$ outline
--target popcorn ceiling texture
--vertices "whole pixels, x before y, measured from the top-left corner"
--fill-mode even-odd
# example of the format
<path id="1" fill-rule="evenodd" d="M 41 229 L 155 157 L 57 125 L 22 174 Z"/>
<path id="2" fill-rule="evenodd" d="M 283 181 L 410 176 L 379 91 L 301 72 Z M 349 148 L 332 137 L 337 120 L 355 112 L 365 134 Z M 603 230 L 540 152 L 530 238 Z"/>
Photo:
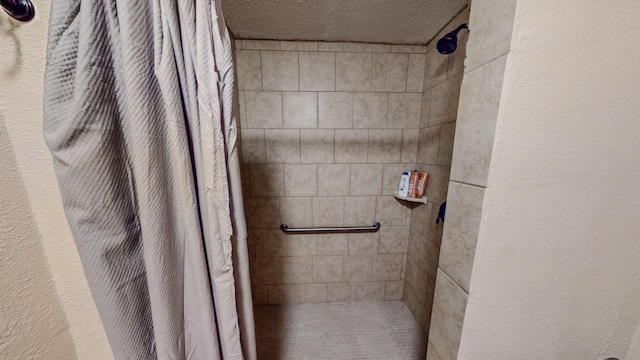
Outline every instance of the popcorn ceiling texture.
<path id="1" fill-rule="evenodd" d="M 392 196 L 398 185 L 401 172 L 415 168 L 426 47 L 418 46 L 341 43 L 291 42 L 242 40 L 236 42 L 236 54 L 244 170 L 243 176 L 249 232 L 252 279 L 254 302 L 261 304 L 320 302 L 401 300 L 403 293 L 411 205 Z M 294 227 L 371 225 L 376 220 L 383 225 L 377 233 L 284 235 L 278 227 L 282 222 Z"/>
<path id="2" fill-rule="evenodd" d="M 281 1 L 256 0 L 222 0 L 223 8 L 227 23 L 236 38 L 249 39 L 298 40 L 363 42 L 403 44 L 426 44 L 432 37 L 469 3 L 465 0 L 420 0 L 358 0 L 352 1 L 334 0 L 312 1 L 287 0 Z"/>

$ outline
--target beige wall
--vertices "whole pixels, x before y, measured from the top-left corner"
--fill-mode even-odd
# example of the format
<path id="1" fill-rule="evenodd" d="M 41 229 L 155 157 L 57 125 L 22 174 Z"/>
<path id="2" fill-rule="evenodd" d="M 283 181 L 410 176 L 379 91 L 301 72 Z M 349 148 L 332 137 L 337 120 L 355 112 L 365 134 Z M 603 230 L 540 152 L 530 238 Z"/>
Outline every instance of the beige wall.
<path id="1" fill-rule="evenodd" d="M 17 169 L 22 176 L 22 184 L 14 185 L 26 189 L 26 197 L 20 198 L 20 192 L 8 194 L 19 198 L 10 198 L 6 201 L 29 201 L 24 211 L 31 211 L 31 222 L 25 221 L 11 224 L 19 228 L 24 227 L 29 240 L 24 245 L 39 243 L 50 271 L 57 298 L 45 287 L 42 294 L 32 294 L 43 296 L 42 301 L 48 301 L 54 310 L 59 303 L 67 318 L 70 333 L 79 359 L 111 359 L 112 355 L 87 286 L 79 259 L 62 209 L 56 180 L 53 171 L 51 157 L 44 143 L 42 133 L 42 97 L 49 1 L 34 1 L 37 12 L 35 20 L 27 24 L 12 25 L 5 14 L 0 14 L 0 117 L 4 120 L 6 128 L 1 130 L 7 135 L 14 153 Z M 46 282 L 46 275 L 40 274 L 41 278 Z M 7 169 L 2 167 L 3 178 Z"/>
<path id="2" fill-rule="evenodd" d="M 251 244 L 251 263 L 254 299 L 258 303 L 402 300 L 410 215 L 409 205 L 392 197 L 402 172 L 415 167 L 426 47 L 344 43 L 253 41 L 236 41 L 236 53 L 242 124 L 241 133 L 247 210 Z M 371 225 L 375 220 L 383 224 L 380 232 L 363 234 L 285 235 L 278 229 L 281 222 L 293 227 Z"/>
<path id="3" fill-rule="evenodd" d="M 412 210 L 404 297 L 405 302 L 425 333 L 428 333 L 443 226 L 442 222 L 435 224 L 440 205 L 447 200 L 447 188 L 448 187 L 458 102 L 468 33 L 465 29 L 459 33 L 457 50 L 451 55 L 440 54 L 435 47 L 436 40 L 463 23 L 468 22 L 469 10 L 465 9 L 448 24 L 427 46 L 428 51 L 426 57 L 424 87 L 418 145 L 417 168 L 430 174 L 427 185 L 428 204 L 424 205 L 415 204 Z"/>
<path id="4" fill-rule="evenodd" d="M 638 326 L 640 322 L 640 201 L 640 170 L 640 106 L 637 98 L 640 79 L 640 36 L 633 30 L 640 15 L 640 3 L 628 0 L 615 2 L 537 2 L 519 1 L 514 11 L 515 20 L 500 99 L 493 149 L 486 185 L 476 252 L 458 359 L 602 359 L 608 356 L 631 360 L 638 359 Z M 509 19 L 493 9 L 491 15 L 479 20 L 486 24 Z M 476 8 L 471 7 L 472 24 Z"/>
<path id="5" fill-rule="evenodd" d="M 65 315 L 55 291 L 40 239 L 28 201 L 26 192 L 4 124 L 4 120 L 0 114 L 0 167 L 3 171 L 0 177 L 0 245 L 0 334 L 0 359 L 77 359 Z"/>

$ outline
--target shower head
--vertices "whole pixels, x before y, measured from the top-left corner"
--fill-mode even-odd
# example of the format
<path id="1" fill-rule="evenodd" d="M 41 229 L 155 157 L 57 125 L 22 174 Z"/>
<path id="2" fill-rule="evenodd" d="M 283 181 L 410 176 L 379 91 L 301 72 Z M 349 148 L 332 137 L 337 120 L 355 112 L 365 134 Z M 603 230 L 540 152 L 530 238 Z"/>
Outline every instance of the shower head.
<path id="1" fill-rule="evenodd" d="M 444 36 L 438 40 L 437 45 L 438 52 L 442 54 L 451 54 L 456 50 L 457 46 L 457 35 L 460 30 L 465 29 L 469 30 L 466 22 L 454 30 Z"/>

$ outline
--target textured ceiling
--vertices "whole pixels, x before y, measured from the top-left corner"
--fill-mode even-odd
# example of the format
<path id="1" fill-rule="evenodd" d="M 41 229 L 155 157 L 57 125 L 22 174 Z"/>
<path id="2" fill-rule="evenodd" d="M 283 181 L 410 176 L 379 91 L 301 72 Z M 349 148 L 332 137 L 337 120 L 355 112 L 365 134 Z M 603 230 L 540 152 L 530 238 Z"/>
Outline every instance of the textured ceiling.
<path id="1" fill-rule="evenodd" d="M 405 44 L 424 44 L 433 38 L 442 27 L 467 5 L 468 0 L 222 0 L 224 14 L 227 24 L 236 38 L 247 39 L 264 39 L 365 42 Z"/>

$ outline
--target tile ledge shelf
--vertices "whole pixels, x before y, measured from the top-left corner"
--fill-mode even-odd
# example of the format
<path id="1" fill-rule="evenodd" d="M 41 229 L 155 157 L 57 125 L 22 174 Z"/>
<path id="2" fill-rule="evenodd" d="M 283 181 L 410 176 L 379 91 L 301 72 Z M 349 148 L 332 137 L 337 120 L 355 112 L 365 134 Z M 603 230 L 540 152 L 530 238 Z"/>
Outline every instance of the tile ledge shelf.
<path id="1" fill-rule="evenodd" d="M 399 195 L 399 193 L 398 191 L 394 191 L 394 197 L 398 199 L 403 200 L 410 202 L 421 203 L 426 204 L 427 202 L 427 196 L 424 196 L 420 198 L 415 198 L 407 197 Z"/>

